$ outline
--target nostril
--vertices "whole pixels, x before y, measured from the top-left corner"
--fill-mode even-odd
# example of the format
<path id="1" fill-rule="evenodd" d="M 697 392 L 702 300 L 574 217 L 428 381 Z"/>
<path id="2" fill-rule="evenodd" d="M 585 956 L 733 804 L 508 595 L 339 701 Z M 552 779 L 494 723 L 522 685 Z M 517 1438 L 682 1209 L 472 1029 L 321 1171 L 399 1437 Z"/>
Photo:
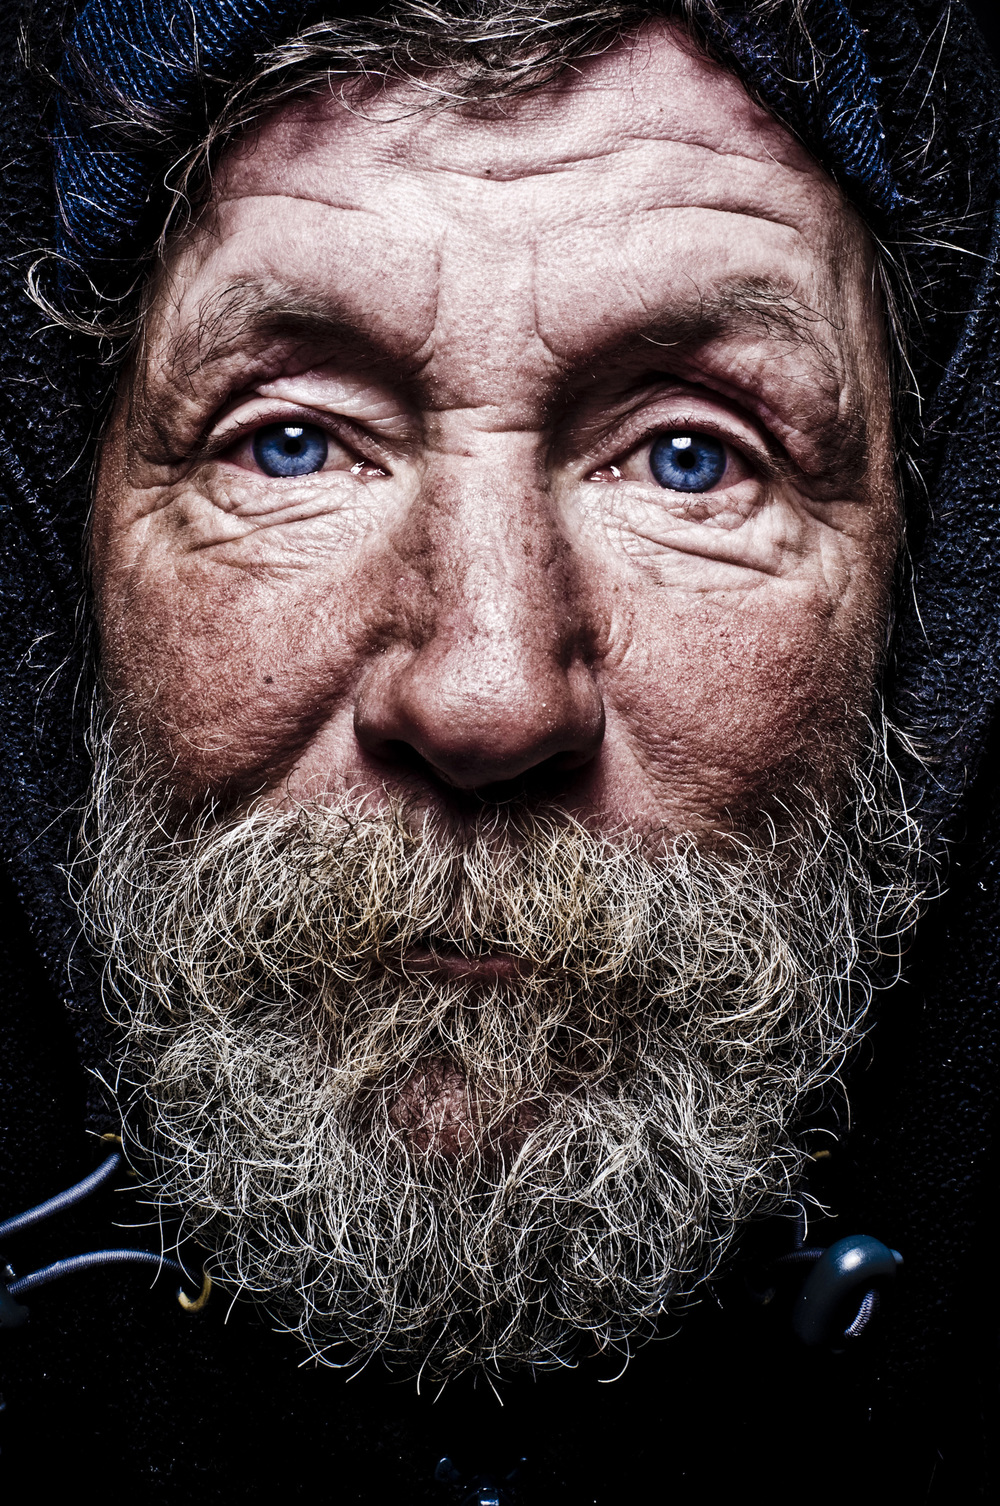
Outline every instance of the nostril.
<path id="1" fill-rule="evenodd" d="M 432 786 L 447 790 L 451 799 L 478 805 L 483 803 L 502 804 L 529 797 L 538 800 L 557 799 L 572 786 L 577 771 L 592 761 L 593 754 L 563 752 L 555 754 L 511 778 L 485 781 L 480 784 L 459 783 L 450 778 L 448 772 L 426 758 L 403 739 L 388 739 L 369 749 L 369 755 L 390 766 L 395 772 L 409 774 Z"/>
<path id="2" fill-rule="evenodd" d="M 538 800 L 555 799 L 565 794 L 572 785 L 577 772 L 592 760 L 593 756 L 559 753 L 509 779 L 493 781 L 477 786 L 474 793 L 483 801 L 499 804 L 529 797 Z"/>
<path id="3" fill-rule="evenodd" d="M 432 771 L 436 778 L 443 778 L 412 745 L 401 739 L 386 739 L 376 743 L 369 743 L 367 750 L 371 756 L 392 765 L 396 769 L 414 772 L 425 776 Z"/>
<path id="4" fill-rule="evenodd" d="M 487 792 L 486 799 L 508 799 L 523 793 L 559 792 L 577 769 L 594 761 L 604 737 L 604 709 L 599 689 L 583 665 L 526 665 L 516 675 L 504 660 L 506 678 L 481 667 L 475 678 L 458 653 L 417 655 L 395 671 L 379 662 L 360 686 L 354 714 L 355 735 L 361 747 L 378 762 L 395 770 L 433 778 L 444 789 Z"/>

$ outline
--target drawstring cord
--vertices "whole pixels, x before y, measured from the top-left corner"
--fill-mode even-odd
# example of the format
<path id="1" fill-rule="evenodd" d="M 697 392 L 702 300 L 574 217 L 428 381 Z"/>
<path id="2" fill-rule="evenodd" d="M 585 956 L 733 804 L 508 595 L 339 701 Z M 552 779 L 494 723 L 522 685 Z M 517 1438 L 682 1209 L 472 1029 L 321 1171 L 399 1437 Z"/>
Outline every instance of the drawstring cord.
<path id="1" fill-rule="evenodd" d="M 774 1299 L 781 1275 L 806 1265 L 809 1269 L 791 1310 L 791 1325 L 798 1338 L 807 1346 L 832 1348 L 837 1353 L 846 1341 L 858 1339 L 881 1308 L 881 1290 L 894 1279 L 903 1261 L 902 1254 L 869 1235 L 846 1236 L 827 1247 L 806 1247 L 804 1215 L 798 1220 L 795 1248 L 767 1263 L 764 1286 L 750 1286 L 753 1297 L 763 1305 Z"/>
<path id="2" fill-rule="evenodd" d="M 191 1278 L 179 1262 L 154 1252 L 124 1248 L 88 1252 L 59 1260 L 21 1277 L 16 1277 L 10 1267 L 6 1267 L 7 1281 L 0 1281 L 0 1328 L 20 1327 L 28 1320 L 29 1310 L 17 1300 L 23 1294 L 64 1278 L 95 1267 L 122 1265 L 144 1266 L 172 1272 L 191 1285 Z M 110 1180 L 124 1162 L 120 1149 L 108 1156 L 97 1169 L 72 1186 L 40 1204 L 0 1222 L 0 1241 L 18 1234 L 82 1202 Z M 176 1292 L 178 1303 L 186 1312 L 198 1312 L 206 1306 L 211 1290 L 211 1277 L 203 1271 L 200 1291 L 190 1297 L 181 1285 Z M 106 1136 L 105 1139 L 121 1142 L 118 1136 Z"/>
<path id="3" fill-rule="evenodd" d="M 88 1197 L 112 1177 L 122 1163 L 121 1152 L 114 1152 L 93 1172 L 76 1184 L 33 1208 L 9 1218 L 0 1224 L 0 1241 L 19 1233 L 73 1206 Z"/>

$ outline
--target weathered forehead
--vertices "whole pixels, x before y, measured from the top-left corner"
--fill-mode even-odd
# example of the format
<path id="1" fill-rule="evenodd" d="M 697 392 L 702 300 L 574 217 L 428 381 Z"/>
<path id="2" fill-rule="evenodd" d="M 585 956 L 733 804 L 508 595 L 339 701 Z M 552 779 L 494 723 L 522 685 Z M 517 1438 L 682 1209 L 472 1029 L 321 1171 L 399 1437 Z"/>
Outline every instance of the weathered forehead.
<path id="1" fill-rule="evenodd" d="M 768 182 L 780 170 L 790 189 L 796 175 L 829 183 L 800 144 L 750 98 L 738 80 L 698 51 L 675 26 L 652 23 L 636 36 L 570 68 L 545 88 L 522 97 L 480 104 L 428 109 L 428 94 L 408 85 L 344 101 L 336 90 L 298 100 L 274 114 L 244 149 L 231 153 L 217 184 L 217 197 L 267 190 L 276 172 L 307 181 L 313 173 L 349 173 L 361 157 L 375 171 L 494 179 L 498 183 L 561 175 L 576 170 L 614 170 L 622 156 L 641 164 L 645 144 L 675 143 L 682 164 L 686 153 L 718 156 L 718 174 L 743 176 L 751 184 Z M 662 151 L 648 159 L 651 174 L 663 172 Z"/>
<path id="2" fill-rule="evenodd" d="M 823 394 L 834 412 L 863 407 L 865 346 L 880 341 L 867 238 L 836 186 L 788 132 L 756 105 L 735 78 L 696 52 L 677 31 L 660 24 L 567 72 L 552 86 L 524 98 L 456 108 L 428 108 L 426 96 L 402 87 L 345 102 L 331 93 L 295 100 L 277 112 L 221 163 L 210 210 L 171 260 L 172 283 L 152 322 L 154 363 L 172 384 L 172 345 L 194 366 L 244 350 L 277 321 L 331 336 L 428 379 L 431 403 L 502 402 L 509 417 L 545 402 L 553 384 L 630 345 L 647 365 L 652 347 L 727 338 L 740 328 L 741 350 L 718 354 L 731 373 L 739 366 L 752 386 L 777 382 L 791 332 L 813 349 L 812 361 L 787 372 L 786 386 Z"/>
<path id="3" fill-rule="evenodd" d="M 733 283 L 769 280 L 826 314 L 843 284 L 858 290 L 858 266 L 866 257 L 866 236 L 835 185 L 788 132 L 752 101 L 736 78 L 697 52 L 676 29 L 659 24 L 567 72 L 549 88 L 521 98 L 459 108 L 427 108 L 427 96 L 403 86 L 346 103 L 333 93 L 299 99 L 278 111 L 221 163 L 208 216 L 183 259 L 188 286 L 236 283 L 248 277 L 345 290 L 352 282 L 378 305 L 378 283 L 409 286 L 408 328 L 419 344 L 457 279 L 462 321 L 476 323 L 474 261 L 495 294 L 531 279 L 539 330 L 548 323 L 569 333 L 587 311 L 574 306 L 581 286 L 593 288 L 597 323 L 616 306 L 658 298 L 672 266 L 675 298 L 706 293 L 711 279 Z"/>

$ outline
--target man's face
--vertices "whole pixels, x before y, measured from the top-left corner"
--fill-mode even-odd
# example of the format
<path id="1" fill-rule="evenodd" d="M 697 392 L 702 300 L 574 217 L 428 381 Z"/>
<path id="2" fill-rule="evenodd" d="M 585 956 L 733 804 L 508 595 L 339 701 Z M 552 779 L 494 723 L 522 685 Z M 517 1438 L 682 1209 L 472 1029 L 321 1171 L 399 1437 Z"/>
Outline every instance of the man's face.
<path id="1" fill-rule="evenodd" d="M 187 795 L 268 793 L 276 803 L 348 790 L 413 797 L 447 816 L 508 782 L 549 796 L 599 830 L 703 832 L 759 812 L 762 799 L 803 775 L 818 785 L 834 776 L 870 698 L 896 536 L 883 336 L 867 239 L 830 180 L 727 74 L 652 27 L 633 48 L 621 46 L 539 95 L 480 110 L 424 112 L 402 91 L 352 111 L 326 95 L 289 105 L 221 166 L 210 211 L 168 260 L 136 373 L 122 391 L 100 472 L 92 547 L 105 670 L 112 692 Z"/>
<path id="2" fill-rule="evenodd" d="M 122 1080 L 137 1087 L 162 1202 L 183 1208 L 231 1283 L 260 1293 L 319 1353 L 340 1342 L 448 1374 L 464 1366 L 559 1363 L 584 1332 L 599 1346 L 627 1341 L 711 1271 L 743 1219 L 780 1199 L 803 1156 L 790 1131 L 804 1096 L 837 1070 L 865 995 L 849 986 L 857 955 L 906 891 L 874 890 L 865 865 L 886 830 L 879 781 L 854 779 L 882 636 L 897 531 L 883 337 L 869 243 L 832 183 L 726 74 L 655 26 L 533 97 L 488 107 L 430 110 L 403 88 L 351 106 L 325 95 L 291 103 L 222 161 L 209 210 L 171 250 L 104 448 L 93 524 L 93 565 L 111 738 L 99 752 L 86 915 L 108 955 L 129 1031 Z"/>

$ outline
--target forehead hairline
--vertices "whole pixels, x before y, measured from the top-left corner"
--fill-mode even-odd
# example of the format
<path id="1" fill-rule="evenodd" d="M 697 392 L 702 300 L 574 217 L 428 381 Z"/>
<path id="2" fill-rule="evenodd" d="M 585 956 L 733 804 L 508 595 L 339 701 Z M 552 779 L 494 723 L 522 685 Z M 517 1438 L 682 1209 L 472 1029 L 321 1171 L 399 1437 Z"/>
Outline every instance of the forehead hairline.
<path id="1" fill-rule="evenodd" d="M 436 80 L 445 85 L 454 72 L 448 68 L 418 84 L 412 76 L 356 75 L 340 79 L 340 89 L 313 83 L 276 104 L 251 132 L 251 156 L 261 139 L 277 131 L 304 127 L 315 137 L 324 125 L 336 127 L 337 137 L 375 140 L 380 127 L 405 137 L 407 154 L 419 154 L 421 141 L 436 140 L 442 122 L 446 135 L 461 134 L 500 142 L 505 154 L 533 133 L 552 143 L 545 126 L 555 126 L 557 139 L 565 130 L 565 116 L 571 112 L 597 122 L 593 140 L 601 147 L 608 140 L 671 141 L 717 152 L 720 142 L 702 138 L 707 121 L 715 120 L 723 140 L 732 141 L 732 128 L 737 126 L 748 149 L 732 153 L 747 162 L 779 165 L 793 172 L 815 172 L 832 181 L 790 129 L 749 93 L 735 72 L 703 51 L 678 19 L 652 15 L 624 32 L 606 49 L 568 61 L 555 76 L 527 91 L 485 98 L 434 93 Z M 707 114 L 698 99 L 696 120 L 683 107 L 693 103 L 685 91 L 707 85 L 714 90 L 719 104 Z M 590 107 L 593 101 L 609 102 L 619 130 L 611 132 L 606 110 Z M 242 145 L 236 140 L 227 156 L 240 158 Z M 597 151 L 582 154 L 591 160 L 604 153 Z"/>

